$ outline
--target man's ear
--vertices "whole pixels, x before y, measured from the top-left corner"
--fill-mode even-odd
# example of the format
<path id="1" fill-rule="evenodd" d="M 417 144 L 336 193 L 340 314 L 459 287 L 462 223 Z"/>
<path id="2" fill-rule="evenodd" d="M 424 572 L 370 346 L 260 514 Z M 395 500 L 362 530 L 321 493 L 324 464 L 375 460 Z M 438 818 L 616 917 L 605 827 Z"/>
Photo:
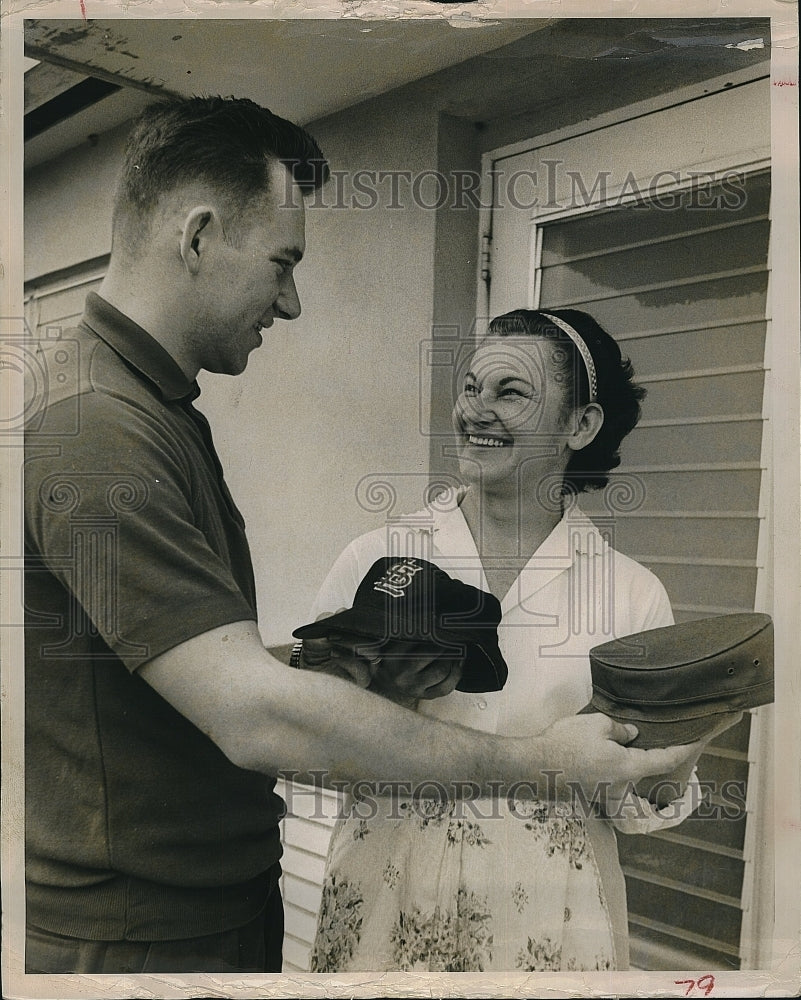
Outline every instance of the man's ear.
<path id="1" fill-rule="evenodd" d="M 593 402 L 575 411 L 572 418 L 574 422 L 572 432 L 567 439 L 567 444 L 572 450 L 579 451 L 591 443 L 600 431 L 604 421 L 604 410 L 598 403 Z"/>
<path id="2" fill-rule="evenodd" d="M 189 273 L 194 275 L 198 273 L 201 263 L 201 258 L 206 250 L 209 236 L 214 227 L 212 221 L 215 217 L 215 212 L 210 206 L 201 205 L 193 208 L 185 217 L 181 232 L 179 249 L 182 260 Z"/>

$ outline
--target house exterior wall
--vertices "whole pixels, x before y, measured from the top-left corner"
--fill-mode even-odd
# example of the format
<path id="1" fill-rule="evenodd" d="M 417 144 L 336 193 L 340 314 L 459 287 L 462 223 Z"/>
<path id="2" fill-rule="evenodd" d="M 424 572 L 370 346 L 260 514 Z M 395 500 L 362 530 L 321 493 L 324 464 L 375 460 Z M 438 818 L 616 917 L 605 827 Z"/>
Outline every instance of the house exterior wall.
<path id="1" fill-rule="evenodd" d="M 549 130 L 625 102 L 631 96 L 610 86 L 601 93 L 572 94 L 569 104 L 547 101 L 547 113 L 536 115 L 525 102 L 537 104 L 544 93 L 518 79 L 521 61 L 539 41 L 525 39 L 510 48 L 514 59 L 472 60 L 308 125 L 340 177 L 321 196 L 312 199 L 307 212 L 308 255 L 296 274 L 304 312 L 293 324 L 278 323 L 241 377 L 203 376 L 201 403 L 211 421 L 230 486 L 247 520 L 259 592 L 262 630 L 266 643 L 286 642 L 312 602 L 320 580 L 343 545 L 356 534 L 381 525 L 389 514 L 420 507 L 429 473 L 452 475 L 456 468 L 446 440 L 453 389 L 447 365 L 434 363 L 427 342 L 469 335 L 475 315 L 479 210 L 474 200 L 462 197 L 458 211 L 453 211 L 457 171 L 480 171 L 480 155 L 498 144 L 531 138 L 538 121 Z M 112 195 L 127 128 L 124 124 L 29 172 L 25 180 L 25 278 L 30 283 L 109 253 Z M 436 168 L 449 186 L 445 203 L 436 209 L 436 184 L 431 177 L 412 192 L 413 181 Z M 667 90 L 683 82 L 669 67 L 646 82 L 651 91 Z M 399 198 L 391 196 L 391 172 L 395 172 Z M 499 111 L 499 93 L 515 97 Z M 358 181 L 378 197 L 356 191 Z M 700 66 L 689 66 L 684 72 L 698 76 Z"/>

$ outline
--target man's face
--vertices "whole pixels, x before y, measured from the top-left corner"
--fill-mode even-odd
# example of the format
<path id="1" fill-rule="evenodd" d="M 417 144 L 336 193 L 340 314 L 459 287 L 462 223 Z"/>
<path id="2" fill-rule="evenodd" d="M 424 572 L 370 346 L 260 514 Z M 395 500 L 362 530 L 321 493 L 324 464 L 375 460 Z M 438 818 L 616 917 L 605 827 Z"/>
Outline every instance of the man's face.
<path id="1" fill-rule="evenodd" d="M 229 241 L 218 241 L 208 259 L 202 287 L 203 306 L 199 311 L 197 357 L 199 367 L 212 372 L 238 374 L 245 369 L 250 352 L 262 344 L 262 330 L 270 327 L 276 318 L 290 320 L 299 317 L 301 307 L 294 280 L 294 268 L 305 251 L 305 216 L 303 204 L 298 191 L 291 188 L 291 179 L 284 165 L 273 163 L 270 169 L 270 186 L 268 192 L 245 211 Z"/>

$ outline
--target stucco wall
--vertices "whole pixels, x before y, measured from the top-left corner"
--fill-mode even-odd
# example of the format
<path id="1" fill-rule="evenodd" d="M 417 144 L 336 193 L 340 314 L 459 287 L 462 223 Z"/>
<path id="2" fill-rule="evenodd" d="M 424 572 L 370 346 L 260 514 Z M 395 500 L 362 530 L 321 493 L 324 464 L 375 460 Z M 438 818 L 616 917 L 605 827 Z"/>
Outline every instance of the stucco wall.
<path id="1" fill-rule="evenodd" d="M 114 189 L 128 126 L 125 124 L 97 137 L 93 145 L 87 141 L 57 159 L 44 163 L 25 173 L 24 246 L 24 273 L 26 282 L 108 253 L 111 245 L 111 213 Z"/>

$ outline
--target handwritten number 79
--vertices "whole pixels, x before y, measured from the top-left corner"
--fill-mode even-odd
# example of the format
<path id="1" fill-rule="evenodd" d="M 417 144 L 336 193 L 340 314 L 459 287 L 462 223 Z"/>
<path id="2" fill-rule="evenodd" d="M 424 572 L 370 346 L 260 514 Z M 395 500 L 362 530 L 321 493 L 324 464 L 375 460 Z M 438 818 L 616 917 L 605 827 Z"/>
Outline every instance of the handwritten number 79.
<path id="1" fill-rule="evenodd" d="M 701 977 L 696 981 L 691 979 L 688 980 L 674 981 L 675 985 L 683 985 L 688 986 L 684 996 L 690 996 L 696 989 L 704 993 L 705 996 L 709 996 L 714 988 L 715 982 L 713 975 L 708 974 Z"/>

